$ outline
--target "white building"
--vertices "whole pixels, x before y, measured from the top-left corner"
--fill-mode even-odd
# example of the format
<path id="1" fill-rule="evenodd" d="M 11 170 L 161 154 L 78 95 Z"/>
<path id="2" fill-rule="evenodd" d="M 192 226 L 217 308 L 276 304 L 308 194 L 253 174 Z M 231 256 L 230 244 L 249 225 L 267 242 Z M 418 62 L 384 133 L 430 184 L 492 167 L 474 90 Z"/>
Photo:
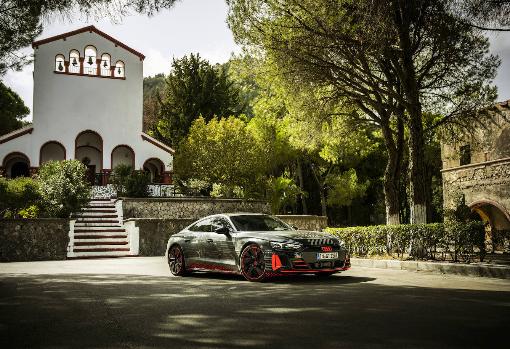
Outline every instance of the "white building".
<path id="1" fill-rule="evenodd" d="M 143 55 L 92 26 L 88 26 L 77 30 L 34 42 L 34 67 L 33 124 L 0 137 L 0 175 L 10 178 L 29 175 L 35 172 L 40 165 L 49 160 L 78 159 L 88 166 L 90 179 L 97 185 L 106 185 L 110 171 L 118 164 L 129 164 L 135 169 L 144 169 L 151 172 L 154 182 L 171 183 L 172 162 L 174 150 L 142 132 L 143 106 Z"/>

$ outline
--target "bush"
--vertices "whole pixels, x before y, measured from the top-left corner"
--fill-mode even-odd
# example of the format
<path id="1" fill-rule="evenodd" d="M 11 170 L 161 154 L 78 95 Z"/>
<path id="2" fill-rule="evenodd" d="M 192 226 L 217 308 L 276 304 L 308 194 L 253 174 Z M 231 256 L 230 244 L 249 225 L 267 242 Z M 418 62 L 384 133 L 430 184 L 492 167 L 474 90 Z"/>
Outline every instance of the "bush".
<path id="1" fill-rule="evenodd" d="M 276 178 L 274 177 L 269 178 L 267 182 L 268 192 L 268 199 L 270 203 L 272 214 L 285 213 L 287 207 L 295 207 L 298 197 L 304 193 L 295 183 L 292 179 L 281 176 Z"/>
<path id="2" fill-rule="evenodd" d="M 52 217 L 58 217 L 65 218 L 69 217 L 71 213 L 79 211 L 90 200 L 91 190 L 90 185 L 86 179 L 86 167 L 79 160 L 67 160 L 65 161 L 50 161 L 41 166 L 37 177 L 39 181 L 39 193 L 41 196 L 44 210 L 46 214 Z"/>
<path id="3" fill-rule="evenodd" d="M 127 197 L 136 197 L 140 198 L 149 196 L 148 186 L 151 182 L 150 174 L 144 171 L 133 171 L 131 166 L 120 164 L 114 168 L 110 181 L 114 186 L 118 197 L 122 196 Z"/>
<path id="4" fill-rule="evenodd" d="M 483 222 L 446 222 L 448 223 L 388 225 L 340 228 L 327 228 L 328 232 L 337 236 L 345 242 L 350 254 L 356 256 L 395 256 L 399 258 L 452 260 L 456 262 L 460 260 L 469 262 L 477 255 L 481 261 L 485 255 L 484 226 Z"/>
<path id="5" fill-rule="evenodd" d="M 40 197 L 38 190 L 38 184 L 34 179 L 25 177 L 20 177 L 10 180 L 0 177 L 0 217 L 7 218 L 37 218 L 39 211 Z"/>

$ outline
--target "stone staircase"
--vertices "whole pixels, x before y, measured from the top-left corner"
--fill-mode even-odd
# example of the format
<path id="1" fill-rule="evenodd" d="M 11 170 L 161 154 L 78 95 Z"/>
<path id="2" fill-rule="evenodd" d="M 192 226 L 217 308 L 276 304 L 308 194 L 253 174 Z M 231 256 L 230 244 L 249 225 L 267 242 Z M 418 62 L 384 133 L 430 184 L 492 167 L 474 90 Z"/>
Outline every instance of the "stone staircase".
<path id="1" fill-rule="evenodd" d="M 69 235 L 70 239 L 67 256 L 69 258 L 91 258 L 132 256 L 130 245 L 129 236 L 123 225 L 122 205 L 114 199 L 104 199 L 94 199 L 78 213 L 74 214 L 71 223 L 71 227 Z"/>

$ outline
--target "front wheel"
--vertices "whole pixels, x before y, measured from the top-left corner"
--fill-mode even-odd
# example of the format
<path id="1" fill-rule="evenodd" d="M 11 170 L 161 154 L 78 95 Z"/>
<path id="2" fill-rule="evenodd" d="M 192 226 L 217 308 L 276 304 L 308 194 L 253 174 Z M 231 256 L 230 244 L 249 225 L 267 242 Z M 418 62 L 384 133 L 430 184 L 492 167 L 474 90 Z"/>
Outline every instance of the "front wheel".
<path id="1" fill-rule="evenodd" d="M 265 268 L 264 254 L 260 247 L 256 244 L 250 244 L 244 248 L 241 254 L 241 271 L 246 280 L 254 282 L 261 282 L 266 278 L 267 274 Z"/>
<path id="2" fill-rule="evenodd" d="M 168 255 L 168 262 L 171 273 L 175 276 L 182 276 L 186 275 L 185 262 L 184 255 L 182 250 L 180 246 L 175 245 L 170 248 Z"/>

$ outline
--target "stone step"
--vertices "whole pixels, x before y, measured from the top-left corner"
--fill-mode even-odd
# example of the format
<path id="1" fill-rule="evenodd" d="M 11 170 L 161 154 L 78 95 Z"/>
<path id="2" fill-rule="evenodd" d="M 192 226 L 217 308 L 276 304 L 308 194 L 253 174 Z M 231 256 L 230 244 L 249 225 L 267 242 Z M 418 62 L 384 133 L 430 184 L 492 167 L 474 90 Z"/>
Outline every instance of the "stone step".
<path id="1" fill-rule="evenodd" d="M 76 222 L 75 225 L 76 228 L 93 227 L 104 227 L 117 228 L 121 228 L 119 221 L 110 222 L 106 222 L 102 221 L 103 222 Z"/>
<path id="2" fill-rule="evenodd" d="M 108 253 L 115 252 L 128 252 L 131 250 L 127 247 L 113 247 L 109 245 L 96 245 L 98 246 L 93 246 L 89 247 L 85 246 L 81 247 L 75 247 L 73 248 L 73 252 L 77 253 L 78 252 L 104 252 Z"/>
<path id="3" fill-rule="evenodd" d="M 82 239 L 76 240 L 75 238 L 74 244 L 75 248 L 74 248 L 76 251 L 76 246 L 102 246 L 106 245 L 111 246 L 120 246 L 127 245 L 128 241 L 125 239 L 94 239 L 80 240 Z"/>
<path id="4" fill-rule="evenodd" d="M 114 203 L 106 202 L 96 202 L 98 203 L 89 202 L 85 207 L 102 207 L 100 208 L 107 207 L 115 207 L 115 205 Z"/>
<path id="5" fill-rule="evenodd" d="M 121 257 L 125 257 L 134 256 L 129 254 L 129 252 L 123 251 L 116 251 L 100 252 L 96 252 L 89 251 L 85 252 L 76 252 L 68 253 L 68 259 L 72 259 L 93 258 L 104 258 Z"/>
<path id="6" fill-rule="evenodd" d="M 87 227 L 80 227 L 74 230 L 75 233 L 81 233 L 102 232 L 117 232 L 117 233 L 121 232 L 125 233 L 125 229 L 119 226 L 118 227 L 114 227 L 94 226 L 89 226 Z"/>
<path id="7" fill-rule="evenodd" d="M 74 239 L 75 241 L 105 239 L 127 239 L 127 235 L 120 234 L 116 233 L 100 233 L 94 234 L 82 233 L 78 233 L 80 234 L 75 234 Z"/>
<path id="8" fill-rule="evenodd" d="M 72 217 L 77 219 L 77 221 L 81 221 L 100 220 L 107 220 L 118 219 L 119 217 L 115 214 L 94 213 L 93 213 L 91 214 L 82 214 L 78 216 Z"/>
<path id="9" fill-rule="evenodd" d="M 114 207 L 110 208 L 92 208 L 86 207 L 81 210 L 81 211 L 76 213 L 76 214 L 101 213 L 115 213 L 117 212 L 115 208 Z"/>

